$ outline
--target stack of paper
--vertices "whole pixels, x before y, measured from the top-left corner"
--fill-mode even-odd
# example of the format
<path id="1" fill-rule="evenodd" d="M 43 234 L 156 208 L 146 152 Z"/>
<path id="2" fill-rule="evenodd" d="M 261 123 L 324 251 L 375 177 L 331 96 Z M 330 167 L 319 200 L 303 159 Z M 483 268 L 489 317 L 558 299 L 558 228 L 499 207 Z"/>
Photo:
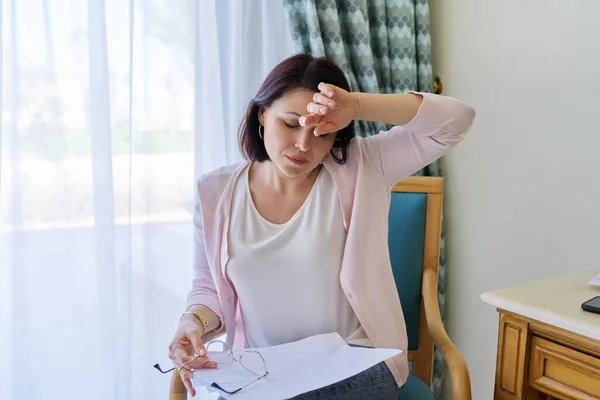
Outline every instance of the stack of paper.
<path id="1" fill-rule="evenodd" d="M 600 274 L 597 275 L 593 277 L 592 277 L 588 283 L 588 285 L 596 286 L 600 286 Z"/>
<path id="2" fill-rule="evenodd" d="M 398 349 L 377 349 L 350 347 L 336 332 L 310 337 L 301 341 L 265 348 L 256 349 L 264 357 L 269 375 L 257 381 L 232 395 L 218 391 L 222 397 L 236 399 L 286 399 L 333 384 L 357 374 L 375 365 L 400 353 Z M 218 368 L 213 370 L 197 370 L 194 374 L 194 387 L 205 386 L 210 392 L 218 390 L 210 385 L 216 383 L 227 391 L 233 391 L 255 380 L 255 375 L 243 368 L 238 361 L 230 364 L 220 364 Z M 257 365 L 246 365 L 251 371 L 259 371 L 264 368 L 259 358 L 247 357 L 248 361 Z M 209 358 L 222 359 L 222 354 L 209 352 Z M 241 351 L 236 350 L 235 355 L 238 359 Z"/>

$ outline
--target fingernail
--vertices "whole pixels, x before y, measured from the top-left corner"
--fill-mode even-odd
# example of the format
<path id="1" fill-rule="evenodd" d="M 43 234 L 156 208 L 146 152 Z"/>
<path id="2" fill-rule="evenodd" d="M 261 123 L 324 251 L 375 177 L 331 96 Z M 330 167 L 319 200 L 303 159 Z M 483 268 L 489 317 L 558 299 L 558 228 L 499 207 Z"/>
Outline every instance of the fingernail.
<path id="1" fill-rule="evenodd" d="M 197 353 L 201 356 L 205 356 L 207 353 L 205 349 L 202 349 Z"/>
<path id="2" fill-rule="evenodd" d="M 319 110 L 320 112 L 324 114 L 325 112 L 326 114 L 326 109 L 323 107 L 322 106 Z"/>
<path id="3" fill-rule="evenodd" d="M 333 92 L 331 91 L 329 91 L 327 92 L 328 96 L 332 96 L 333 94 Z"/>
<path id="4" fill-rule="evenodd" d="M 333 108 L 334 104 L 333 102 L 329 102 L 328 104 L 331 108 L 332 106 Z"/>
<path id="5" fill-rule="evenodd" d="M 306 118 L 305 117 L 301 117 L 299 121 L 301 125 L 303 125 L 304 126 L 306 122 Z"/>

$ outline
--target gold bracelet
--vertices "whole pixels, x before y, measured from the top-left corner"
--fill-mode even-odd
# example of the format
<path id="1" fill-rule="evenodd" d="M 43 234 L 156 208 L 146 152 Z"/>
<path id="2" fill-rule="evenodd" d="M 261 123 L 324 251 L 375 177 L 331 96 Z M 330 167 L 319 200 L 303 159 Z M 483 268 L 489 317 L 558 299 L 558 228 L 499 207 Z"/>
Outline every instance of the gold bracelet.
<path id="1" fill-rule="evenodd" d="M 222 331 L 224 327 L 223 321 L 219 320 L 219 324 L 218 328 L 213 331 L 216 333 L 218 333 Z"/>
<path id="2" fill-rule="evenodd" d="M 201 336 L 203 337 L 206 334 L 208 326 L 208 321 L 200 316 L 197 312 L 189 311 L 187 311 L 183 313 L 181 318 L 182 318 L 186 315 L 192 315 L 198 322 L 201 327 L 202 327 L 203 331 Z"/>

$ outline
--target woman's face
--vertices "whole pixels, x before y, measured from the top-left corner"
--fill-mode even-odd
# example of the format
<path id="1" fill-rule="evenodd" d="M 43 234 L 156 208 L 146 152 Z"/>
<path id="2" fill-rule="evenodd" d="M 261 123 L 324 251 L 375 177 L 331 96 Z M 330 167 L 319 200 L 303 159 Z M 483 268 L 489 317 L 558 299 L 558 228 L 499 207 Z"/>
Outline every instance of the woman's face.
<path id="1" fill-rule="evenodd" d="M 271 160 L 284 175 L 292 178 L 307 175 L 320 164 L 332 148 L 335 138 L 335 133 L 319 136 L 313 134 L 315 126 L 300 126 L 299 120 L 300 116 L 307 114 L 307 106 L 312 100 L 314 92 L 304 89 L 298 89 L 286 93 L 269 107 L 259 112 L 259 120 L 263 127 L 263 136 L 266 150 Z"/>

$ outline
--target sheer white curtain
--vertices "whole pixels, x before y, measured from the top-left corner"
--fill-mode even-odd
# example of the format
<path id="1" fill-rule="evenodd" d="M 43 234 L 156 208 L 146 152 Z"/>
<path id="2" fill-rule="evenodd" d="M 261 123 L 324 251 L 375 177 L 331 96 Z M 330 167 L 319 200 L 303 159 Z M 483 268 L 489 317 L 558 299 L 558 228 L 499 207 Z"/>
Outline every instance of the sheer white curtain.
<path id="1" fill-rule="evenodd" d="M 157 362 L 169 366 L 166 349 L 178 321 L 190 283 L 192 255 L 191 216 L 195 178 L 206 171 L 240 159 L 236 141 L 238 124 L 244 107 L 268 71 L 293 51 L 280 0 L 247 1 L 227 0 L 0 0 L 0 79 L 2 120 L 0 135 L 0 399 L 21 400 L 83 399 L 90 400 L 166 399 L 169 378 L 151 368 Z"/>

